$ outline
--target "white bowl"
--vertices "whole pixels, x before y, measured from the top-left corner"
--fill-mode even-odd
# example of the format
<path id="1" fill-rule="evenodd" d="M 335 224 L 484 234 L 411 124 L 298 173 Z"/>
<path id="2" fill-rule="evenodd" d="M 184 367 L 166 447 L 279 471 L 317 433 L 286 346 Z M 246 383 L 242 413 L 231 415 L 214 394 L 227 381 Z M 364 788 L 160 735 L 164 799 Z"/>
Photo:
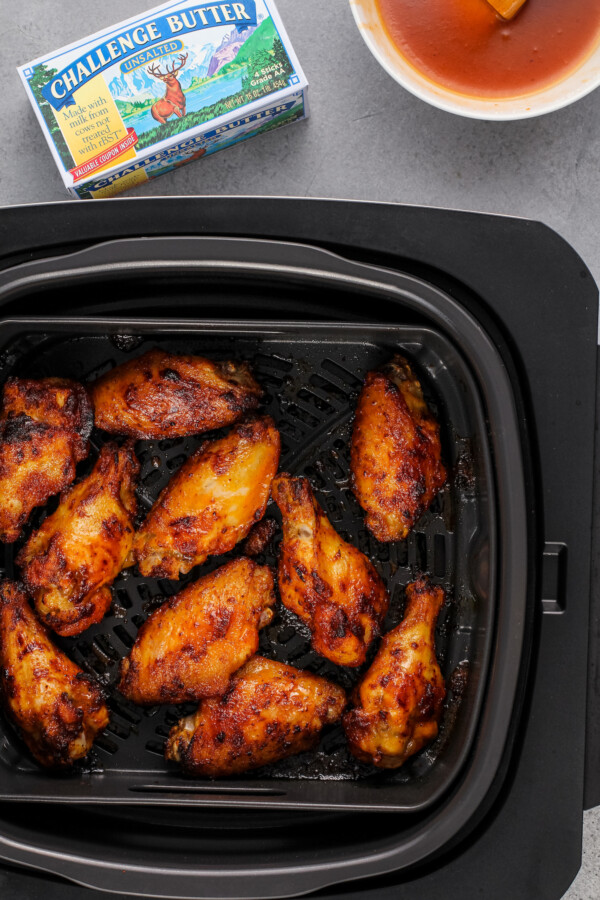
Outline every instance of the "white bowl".
<path id="1" fill-rule="evenodd" d="M 468 97 L 434 83 L 410 64 L 389 37 L 378 13 L 376 0 L 349 0 L 356 23 L 365 42 L 381 66 L 401 85 L 416 96 L 437 108 L 466 117 L 487 120 L 516 120 L 537 116 L 557 110 L 570 104 L 588 94 L 600 85 L 600 36 L 594 51 L 575 69 L 558 82 L 536 92 L 521 97 L 504 99 Z"/>

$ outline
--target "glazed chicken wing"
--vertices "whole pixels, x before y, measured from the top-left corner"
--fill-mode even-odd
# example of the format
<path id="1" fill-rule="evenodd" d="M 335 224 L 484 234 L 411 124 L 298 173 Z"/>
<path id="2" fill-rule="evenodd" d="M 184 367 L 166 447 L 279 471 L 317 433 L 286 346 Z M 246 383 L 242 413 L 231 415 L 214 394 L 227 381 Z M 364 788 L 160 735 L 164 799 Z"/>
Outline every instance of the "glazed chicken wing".
<path id="1" fill-rule="evenodd" d="M 406 587 L 407 606 L 403 621 L 384 637 L 374 661 L 356 691 L 356 708 L 345 714 L 343 723 L 352 753 L 360 760 L 382 768 L 397 768 L 437 736 L 445 692 L 445 684 L 435 655 L 434 632 L 437 617 L 445 599 L 443 589 L 422 578 Z"/>
<path id="2" fill-rule="evenodd" d="M 122 569 L 133 562 L 130 556 L 134 536 L 133 519 L 136 513 L 135 482 L 139 467 L 131 441 L 120 448 L 114 443 L 105 445 L 90 475 L 64 493 L 57 509 L 28 540 L 16 558 L 25 584 L 33 597 L 37 611 L 43 621 L 60 635 L 75 635 L 102 619 L 111 604 L 110 585 Z"/>
<path id="3" fill-rule="evenodd" d="M 257 407 L 263 392 L 253 377 L 246 363 L 214 362 L 197 356 L 178 356 L 154 348 L 137 358 L 118 366 L 96 381 L 91 388 L 96 426 L 111 433 L 123 434 L 138 438 L 171 438 L 204 432 L 234 423 L 247 412 Z"/>
<path id="4" fill-rule="evenodd" d="M 403 357 L 398 355 L 379 371 L 372 371 L 367 374 L 358 402 L 351 446 L 351 469 L 353 490 L 366 515 L 366 525 L 375 537 L 382 542 L 403 540 L 430 504 L 446 479 L 446 473 L 441 461 L 439 427 L 424 401 L 420 383 Z"/>
<path id="5" fill-rule="evenodd" d="M 180 703 L 223 694 L 227 689 L 231 675 L 253 656 L 258 648 L 259 630 L 272 620 L 275 601 L 273 577 L 269 568 L 243 558 L 231 562 L 191 584 L 149 616 L 139 633 L 129 656 L 122 661 L 119 689 L 127 698 L 138 704 Z"/>
<path id="6" fill-rule="evenodd" d="M 313 646 L 316 652 L 339 665 L 358 667 L 364 662 L 369 644 L 378 636 L 389 605 L 389 599 L 384 583 L 367 557 L 337 534 L 314 497 L 308 479 L 281 474 L 273 481 L 273 497 L 282 512 L 283 539 L 279 564 L 279 585 L 282 602 L 311 628 Z"/>
<path id="7" fill-rule="evenodd" d="M 280 450 L 279 433 L 270 417 L 261 417 L 238 424 L 223 438 L 203 444 L 183 465 L 159 496 L 134 539 L 135 557 L 142 575 L 176 579 L 211 556 L 226 553 L 248 534 L 253 524 L 263 517 L 268 500 L 271 482 L 278 466 Z"/>
<path id="8" fill-rule="evenodd" d="M 87 755 L 96 736 L 108 725 L 109 717 L 102 692 L 98 685 L 52 643 L 45 628 L 37 620 L 27 600 L 25 592 L 15 583 L 5 580 L 0 583 L 0 693 L 6 713 L 16 725 L 29 749 L 38 762 L 45 767 L 66 767 Z"/>
<path id="9" fill-rule="evenodd" d="M 321 729 L 340 720 L 346 701 L 345 693 L 340 687 L 320 677 L 271 660 L 256 656 L 233 676 L 229 690 L 223 697 L 203 700 L 195 714 L 181 720 L 171 731 L 165 751 L 166 759 L 179 763 L 185 774 L 213 777 L 227 776 L 242 773 L 311 749 L 317 745 Z"/>
<path id="10" fill-rule="evenodd" d="M 88 455 L 88 440 L 93 424 L 93 412 L 87 393 L 83 386 L 73 381 L 50 378 L 37 381 L 9 378 L 4 387 L 0 420 L 0 540 L 6 542 L 16 541 L 32 510 L 66 487 L 75 477 L 76 465 Z"/>

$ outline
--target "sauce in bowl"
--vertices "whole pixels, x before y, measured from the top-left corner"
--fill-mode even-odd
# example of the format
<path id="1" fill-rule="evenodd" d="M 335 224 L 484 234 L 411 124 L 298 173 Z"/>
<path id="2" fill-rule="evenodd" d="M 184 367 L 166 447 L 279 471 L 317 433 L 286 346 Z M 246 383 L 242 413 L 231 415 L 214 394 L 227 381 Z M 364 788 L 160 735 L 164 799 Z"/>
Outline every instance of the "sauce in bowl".
<path id="1" fill-rule="evenodd" d="M 589 56 L 600 42 L 600 0 L 528 0 L 513 21 L 502 20 L 484 0 L 376 0 L 381 19 L 391 39 L 405 59 L 432 81 L 458 93 L 475 97 L 500 98 L 525 96 L 561 80 Z"/>

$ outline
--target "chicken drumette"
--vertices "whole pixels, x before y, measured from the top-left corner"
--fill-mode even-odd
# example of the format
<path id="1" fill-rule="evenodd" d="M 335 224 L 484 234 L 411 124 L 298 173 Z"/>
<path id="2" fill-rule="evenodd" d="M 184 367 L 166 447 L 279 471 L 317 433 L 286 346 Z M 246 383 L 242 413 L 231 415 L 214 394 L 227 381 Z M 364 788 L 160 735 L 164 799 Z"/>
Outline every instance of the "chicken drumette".
<path id="1" fill-rule="evenodd" d="M 153 613 L 142 627 L 129 656 L 122 661 L 119 689 L 127 698 L 139 704 L 180 703 L 224 694 L 231 676 L 258 650 L 259 630 L 272 620 L 275 601 L 273 577 L 269 568 L 242 558 L 231 562 L 191 584 Z"/>
<path id="2" fill-rule="evenodd" d="M 17 539 L 32 510 L 66 487 L 75 477 L 76 465 L 88 455 L 88 440 L 93 424 L 93 411 L 86 391 L 82 385 L 65 379 L 48 378 L 39 381 L 9 378 L 4 387 L 0 420 L 0 541 L 13 542 Z"/>
<path id="3" fill-rule="evenodd" d="M 66 767 L 87 755 L 97 734 L 107 726 L 109 718 L 102 691 L 97 684 L 52 643 L 45 628 L 36 618 L 27 600 L 25 592 L 15 583 L 5 580 L 0 583 L 0 692 L 6 712 L 16 725 L 33 756 L 45 767 Z"/>
<path id="4" fill-rule="evenodd" d="M 138 438 L 171 438 L 204 432 L 234 423 L 245 414 L 258 406 L 262 392 L 246 363 L 216 362 L 196 356 L 180 356 L 153 349 L 130 361 L 118 366 L 96 381 L 91 387 L 96 426 L 112 433 L 123 434 Z"/>
<path id="5" fill-rule="evenodd" d="M 353 490 L 360 504 L 366 512 L 366 525 L 377 539 L 384 542 L 402 540 L 425 511 L 445 481 L 446 473 L 441 461 L 439 427 L 426 405 L 419 382 L 405 359 L 398 355 L 380 370 L 368 372 L 358 401 L 351 445 L 351 469 Z"/>
<path id="6" fill-rule="evenodd" d="M 320 677 L 271 660 L 256 656 L 234 675 L 228 692 L 222 697 L 202 701 L 196 713 L 182 720 L 171 730 L 165 753 L 166 759 L 179 763 L 185 774 L 217 777 L 238 774 L 311 749 L 317 745 L 321 729 L 340 720 L 346 701 L 345 693 L 340 687 Z"/>
<path id="7" fill-rule="evenodd" d="M 60 635 L 76 635 L 103 618 L 111 603 L 110 585 L 122 569 L 133 562 L 130 556 L 134 534 L 133 522 L 137 506 L 134 490 L 139 464 L 133 451 L 133 440 L 120 447 L 113 443 L 105 445 L 90 475 L 64 493 L 58 507 L 31 536 L 16 558 L 25 584 L 33 597 L 37 611 L 43 621 Z"/>
<path id="8" fill-rule="evenodd" d="M 397 768 L 437 736 L 445 692 L 445 685 L 435 654 L 434 637 L 435 623 L 445 598 L 443 589 L 422 578 L 406 587 L 407 606 L 403 621 L 384 637 L 374 661 L 355 691 L 356 708 L 345 714 L 343 723 L 352 753 L 360 760 L 382 768 Z"/>
<path id="9" fill-rule="evenodd" d="M 248 534 L 253 524 L 263 517 L 268 500 L 271 482 L 277 470 L 280 451 L 279 433 L 270 417 L 260 417 L 238 424 L 223 438 L 203 444 L 184 464 L 161 493 L 134 539 L 135 557 L 142 575 L 176 579 L 211 556 L 226 553 Z"/>
<path id="10" fill-rule="evenodd" d="M 346 542 L 337 534 L 314 497 L 308 479 L 281 474 L 273 482 L 273 497 L 282 512 L 283 539 L 279 564 L 279 587 L 283 604 L 298 615 L 311 629 L 313 646 L 317 653 L 340 665 L 359 666 L 364 662 L 369 645 L 379 634 L 389 603 L 386 587 L 371 562 L 356 548 Z"/>

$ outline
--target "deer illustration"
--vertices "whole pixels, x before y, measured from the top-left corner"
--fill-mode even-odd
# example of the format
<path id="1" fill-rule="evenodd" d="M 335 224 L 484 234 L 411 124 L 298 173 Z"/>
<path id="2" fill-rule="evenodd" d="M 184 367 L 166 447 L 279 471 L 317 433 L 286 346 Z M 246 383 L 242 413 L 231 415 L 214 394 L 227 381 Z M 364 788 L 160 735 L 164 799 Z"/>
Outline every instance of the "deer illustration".
<path id="1" fill-rule="evenodd" d="M 166 86 L 166 92 L 164 97 L 156 101 L 151 109 L 151 116 L 160 123 L 165 124 L 168 118 L 174 114 L 181 118 L 186 114 L 186 100 L 176 73 L 184 67 L 188 55 L 179 54 L 180 65 L 173 62 L 171 70 L 166 63 L 166 73 L 162 73 L 158 67 L 153 64 L 147 70 L 150 75 L 165 82 Z"/>

